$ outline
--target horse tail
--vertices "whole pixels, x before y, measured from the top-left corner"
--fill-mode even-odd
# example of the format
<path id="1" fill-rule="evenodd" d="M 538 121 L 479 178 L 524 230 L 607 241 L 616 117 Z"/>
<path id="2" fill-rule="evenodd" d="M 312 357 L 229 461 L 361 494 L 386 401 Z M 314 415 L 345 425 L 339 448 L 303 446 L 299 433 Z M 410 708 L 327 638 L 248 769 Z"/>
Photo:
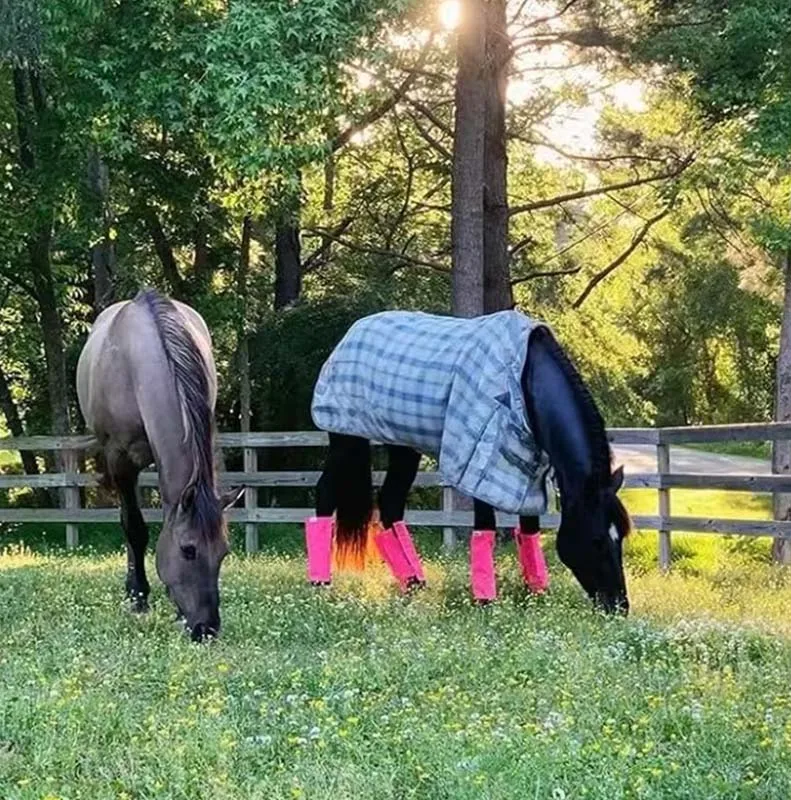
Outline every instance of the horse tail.
<path id="1" fill-rule="evenodd" d="M 330 445 L 338 448 L 334 462 L 334 484 L 336 503 L 335 560 L 337 566 L 361 570 L 370 554 L 372 544 L 369 538 L 373 508 L 373 491 L 370 441 L 359 437 L 346 436 L 333 439 Z"/>

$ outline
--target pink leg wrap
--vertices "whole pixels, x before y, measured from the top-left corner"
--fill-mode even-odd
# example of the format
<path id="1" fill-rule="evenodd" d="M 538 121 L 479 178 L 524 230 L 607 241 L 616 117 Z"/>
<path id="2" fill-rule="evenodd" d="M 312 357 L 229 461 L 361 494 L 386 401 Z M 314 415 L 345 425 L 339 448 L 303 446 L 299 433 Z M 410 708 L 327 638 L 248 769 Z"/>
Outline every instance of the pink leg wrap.
<path id="1" fill-rule="evenodd" d="M 393 575 L 398 581 L 402 589 L 405 590 L 412 574 L 411 567 L 394 530 L 392 528 L 376 533 L 375 542 L 381 556 L 390 569 Z"/>
<path id="2" fill-rule="evenodd" d="M 333 523 L 332 517 L 314 517 L 306 520 L 305 526 L 307 559 L 307 572 L 309 581 L 313 583 L 331 583 L 331 562 Z"/>
<path id="3" fill-rule="evenodd" d="M 473 597 L 477 600 L 493 601 L 496 597 L 496 583 L 494 561 L 495 531 L 474 531 L 470 541 L 470 568 Z"/>
<path id="4" fill-rule="evenodd" d="M 535 593 L 543 593 L 549 587 L 549 575 L 544 555 L 540 543 L 540 532 L 524 533 L 517 528 L 514 532 L 517 548 L 518 557 L 524 581 L 530 590 Z"/>
<path id="5" fill-rule="evenodd" d="M 410 577 L 415 577 L 420 583 L 425 583 L 425 576 L 420 558 L 418 554 L 409 531 L 403 520 L 393 523 L 393 530 L 400 545 L 402 551 L 410 567 Z"/>

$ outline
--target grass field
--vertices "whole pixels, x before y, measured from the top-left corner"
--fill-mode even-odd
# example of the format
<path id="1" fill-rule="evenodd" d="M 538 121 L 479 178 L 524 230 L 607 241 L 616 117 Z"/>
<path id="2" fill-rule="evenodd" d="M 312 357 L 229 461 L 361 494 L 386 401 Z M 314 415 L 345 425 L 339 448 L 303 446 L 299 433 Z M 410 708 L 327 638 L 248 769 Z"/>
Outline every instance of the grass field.
<path id="1" fill-rule="evenodd" d="M 0 557 L 0 797 L 5 798 L 527 798 L 788 798 L 791 794 L 791 581 L 786 572 L 761 564 L 767 547 L 712 537 L 676 537 L 679 560 L 671 577 L 655 573 L 655 535 L 637 534 L 629 544 L 630 586 L 634 612 L 628 620 L 609 620 L 591 611 L 561 567 L 552 561 L 553 589 L 546 599 L 523 596 L 510 547 L 498 554 L 502 600 L 490 609 L 475 609 L 468 603 L 465 556 L 443 560 L 424 538 L 431 588 L 409 601 L 396 597 L 383 571 L 339 579 L 330 591 L 317 593 L 305 585 L 303 559 L 293 549 L 297 531 L 280 528 L 276 537 L 265 536 L 270 552 L 253 558 L 231 556 L 223 573 L 223 636 L 210 646 L 193 645 L 175 628 L 172 609 L 157 582 L 152 613 L 141 619 L 128 614 L 119 597 L 123 564 L 115 537 L 108 537 L 110 551 L 67 555 L 51 547 L 52 534 L 35 541 L 35 550 L 8 544 Z"/>

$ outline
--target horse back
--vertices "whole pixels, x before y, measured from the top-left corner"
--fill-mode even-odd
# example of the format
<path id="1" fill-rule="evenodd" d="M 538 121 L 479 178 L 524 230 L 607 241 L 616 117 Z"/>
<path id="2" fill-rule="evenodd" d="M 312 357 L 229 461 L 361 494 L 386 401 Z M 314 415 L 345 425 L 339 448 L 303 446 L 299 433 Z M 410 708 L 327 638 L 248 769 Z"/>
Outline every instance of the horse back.
<path id="1" fill-rule="evenodd" d="M 80 406 L 88 426 L 100 439 L 113 438 L 131 441 L 145 435 L 143 413 L 139 401 L 141 394 L 167 394 L 173 380 L 169 363 L 162 345 L 155 320 L 139 297 L 134 300 L 115 303 L 100 314 L 95 321 L 80 357 L 77 369 L 77 389 Z M 199 313 L 186 304 L 170 300 L 179 312 L 183 324 L 202 356 L 206 366 L 210 407 L 214 409 L 217 389 L 216 370 L 211 347 L 211 337 L 205 322 Z M 164 413 L 173 409 L 162 408 Z"/>

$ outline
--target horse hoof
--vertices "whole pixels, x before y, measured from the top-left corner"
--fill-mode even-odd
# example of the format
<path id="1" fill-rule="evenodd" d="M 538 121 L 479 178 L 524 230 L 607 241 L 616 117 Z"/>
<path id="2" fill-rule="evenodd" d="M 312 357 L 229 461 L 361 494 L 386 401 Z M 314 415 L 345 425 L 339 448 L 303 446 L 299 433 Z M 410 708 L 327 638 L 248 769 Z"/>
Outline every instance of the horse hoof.
<path id="1" fill-rule="evenodd" d="M 408 580 L 406 587 L 406 591 L 409 593 L 421 590 L 426 588 L 426 581 L 422 581 L 417 578 L 413 577 Z"/>
<path id="2" fill-rule="evenodd" d="M 324 587 L 330 587 L 331 585 L 331 581 L 311 581 L 311 586 L 319 588 Z"/>
<path id="3" fill-rule="evenodd" d="M 130 598 L 130 608 L 133 614 L 142 614 L 147 613 L 150 609 L 148 602 L 145 598 Z"/>
<path id="4" fill-rule="evenodd" d="M 474 603 L 477 607 L 482 608 L 488 607 L 494 603 L 494 601 L 490 599 L 474 599 Z"/>

